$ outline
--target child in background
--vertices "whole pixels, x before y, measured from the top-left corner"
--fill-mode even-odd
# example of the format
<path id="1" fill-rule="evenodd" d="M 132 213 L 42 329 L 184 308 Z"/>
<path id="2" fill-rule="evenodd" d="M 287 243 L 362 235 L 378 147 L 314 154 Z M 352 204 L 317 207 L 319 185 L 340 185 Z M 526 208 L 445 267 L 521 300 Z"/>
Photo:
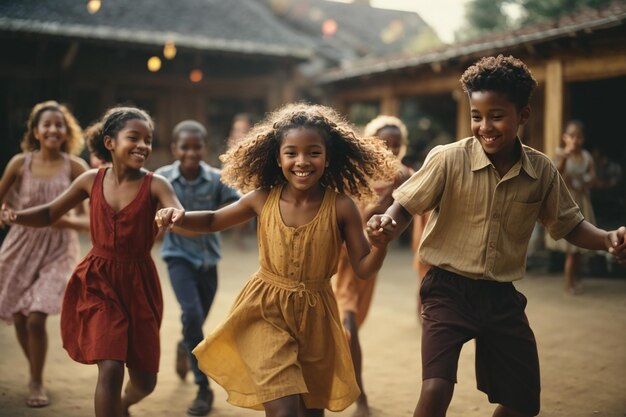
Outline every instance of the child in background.
<path id="1" fill-rule="evenodd" d="M 210 412 L 213 400 L 213 395 L 207 376 L 200 371 L 191 350 L 204 339 L 202 327 L 207 317 L 217 289 L 217 264 L 220 258 L 220 233 L 200 234 L 181 229 L 174 232 L 166 231 L 161 249 L 161 255 L 167 264 L 171 283 L 182 311 L 182 326 L 183 340 L 179 341 L 177 348 L 176 368 L 181 380 L 185 378 L 190 363 L 198 390 L 196 397 L 187 410 L 188 415 L 203 416 Z M 184 120 L 173 128 L 171 149 L 176 162 L 158 169 L 155 173 L 163 176 L 171 183 L 184 208 L 188 210 L 214 210 L 238 200 L 239 196 L 238 192 L 222 183 L 220 170 L 205 164 L 207 132 L 203 125 L 194 120 Z"/>
<path id="2" fill-rule="evenodd" d="M 90 127 L 85 134 L 91 151 L 103 160 L 113 163 L 111 167 L 90 170 L 81 175 L 58 197 L 50 203 L 15 212 L 6 208 L 2 210 L 0 223 L 20 224 L 31 227 L 44 227 L 53 223 L 74 206 L 89 198 L 91 222 L 90 226 L 93 248 L 75 269 L 65 290 L 61 318 L 61 330 L 63 345 L 73 359 L 79 362 L 98 365 L 98 379 L 95 394 L 95 417 L 119 417 L 128 415 L 128 408 L 149 394 L 155 387 L 160 355 L 159 330 L 162 314 L 162 296 L 157 272 L 150 253 L 157 231 L 153 220 L 158 205 L 182 208 L 168 181 L 142 168 L 152 150 L 153 123 L 149 115 L 142 110 L 130 107 L 116 107 L 106 112 L 101 121 Z M 124 363 L 128 367 L 129 379 L 122 398 L 121 394 L 124 375 Z"/>
<path id="3" fill-rule="evenodd" d="M 237 146 L 254 125 L 255 119 L 251 113 L 238 113 L 233 118 L 232 124 L 227 141 L 228 149 Z M 246 250 L 247 248 L 245 241 L 246 235 L 251 233 L 254 228 L 254 218 L 253 220 L 233 227 L 230 231 L 230 235 L 232 240 L 240 250 Z"/>
<path id="4" fill-rule="evenodd" d="M 358 332 L 368 313 L 372 300 L 377 277 L 376 275 L 362 279 L 355 275 L 344 245 L 339 259 L 334 289 L 343 326 L 347 334 L 357 382 L 361 393 L 357 400 L 357 407 L 353 417 L 369 417 L 369 407 L 362 380 L 362 352 Z M 396 165 L 397 171 L 395 181 L 374 183 L 373 187 L 377 195 L 377 201 L 373 204 L 364 205 L 360 206 L 361 217 L 363 224 L 374 214 L 384 213 L 387 208 L 393 203 L 392 191 L 409 177 L 413 171 L 400 163 L 405 155 L 408 143 L 408 132 L 403 122 L 396 117 L 381 115 L 372 120 L 366 125 L 363 133 L 365 138 L 376 137 L 383 141 L 396 158 Z"/>
<path id="5" fill-rule="evenodd" d="M 530 115 L 529 99 L 537 85 L 529 70 L 519 59 L 501 56 L 481 59 L 465 71 L 460 80 L 470 100 L 472 137 L 433 149 L 421 169 L 394 192 L 395 203 L 382 215 L 375 215 L 367 223 L 368 234 L 374 238 L 392 238 L 404 229 L 414 215 L 432 211 L 420 250 L 423 260 L 431 266 L 421 286 L 422 309 L 422 386 L 414 417 L 444 417 L 452 397 L 460 351 L 465 342 L 475 338 L 477 387 L 488 395 L 489 401 L 498 404 L 493 415 L 500 417 L 534 416 L 540 412 L 540 383 L 537 345 L 525 313 L 526 299 L 511 283 L 524 277 L 527 245 L 537 219 L 555 239 L 564 238 L 575 245 L 596 250 L 607 250 L 616 255 L 619 262 L 626 262 L 625 226 L 609 233 L 597 228 L 585 220 L 553 163 L 543 154 L 523 144 L 516 135 L 519 128 L 525 125 Z"/>
<path id="6" fill-rule="evenodd" d="M 555 163 L 559 172 L 562 176 L 574 200 L 578 204 L 585 219 L 591 223 L 595 224 L 595 218 L 590 195 L 590 189 L 595 180 L 595 169 L 592 155 L 582 147 L 584 143 L 584 131 L 582 123 L 577 120 L 572 120 L 566 124 L 562 140 L 563 147 L 557 149 Z M 573 295 L 579 294 L 582 290 L 579 280 L 578 273 L 581 267 L 582 257 L 584 250 L 564 240 L 555 241 L 548 236 L 546 242 L 548 248 L 564 252 L 566 256 L 564 269 L 565 283 L 565 291 Z"/>
<path id="7" fill-rule="evenodd" d="M 258 216 L 260 269 L 248 282 L 237 299 L 227 319 L 193 350 L 201 369 L 226 389 L 231 403 L 238 406 L 265 410 L 266 416 L 322 416 L 325 408 L 339 412 L 352 403 L 359 395 L 349 350 L 339 319 L 337 307 L 330 284 L 330 278 L 336 270 L 341 245 L 344 240 L 353 269 L 360 277 L 371 277 L 379 268 L 387 251 L 378 249 L 375 237 L 369 246 L 357 206 L 346 194 L 359 198 L 375 197 L 368 185 L 369 179 L 378 176 L 384 181 L 393 181 L 396 171 L 396 160 L 380 140 L 360 139 L 334 110 L 324 106 L 296 104 L 283 107 L 256 126 L 242 142 L 221 157 L 224 163 L 223 180 L 242 191 L 253 190 L 235 203 L 216 211 L 186 212 L 174 209 L 162 209 L 157 214 L 157 222 L 163 227 L 174 225 L 190 230 L 208 232 L 222 230 Z"/>
<path id="8" fill-rule="evenodd" d="M 46 321 L 49 314 L 59 314 L 66 283 L 78 260 L 79 253 L 78 238 L 75 230 L 87 229 L 89 223 L 82 204 L 78 209 L 78 216 L 68 215 L 60 219 L 51 227 L 35 229 L 18 225 L 12 227 L 0 250 L 0 319 L 14 324 L 18 341 L 29 363 L 30 372 L 29 393 L 26 403 L 29 407 L 42 407 L 48 405 L 49 401 L 43 382 L 43 371 L 47 349 Z M 17 190 L 12 203 L 15 209 L 24 209 L 51 201 L 65 190 L 73 180 L 87 169 L 86 163 L 77 157 L 84 145 L 82 131 L 71 112 L 64 106 L 52 100 L 34 105 L 27 123 L 27 130 L 21 142 L 22 152 L 11 159 L 0 181 L 0 201 L 5 202 L 10 190 Z"/>

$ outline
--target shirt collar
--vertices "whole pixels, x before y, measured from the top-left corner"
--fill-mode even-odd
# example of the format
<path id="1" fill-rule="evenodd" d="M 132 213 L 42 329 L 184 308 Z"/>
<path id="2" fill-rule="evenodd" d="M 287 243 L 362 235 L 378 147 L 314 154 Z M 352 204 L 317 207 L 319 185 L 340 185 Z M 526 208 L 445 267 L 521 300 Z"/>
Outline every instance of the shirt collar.
<path id="1" fill-rule="evenodd" d="M 199 177 L 207 181 L 207 182 L 211 182 L 212 180 L 210 173 L 210 166 L 206 163 L 204 161 L 200 161 L 200 173 Z M 180 161 L 176 160 L 172 165 L 173 168 L 171 177 L 172 181 L 179 179 L 184 180 L 189 183 L 182 175 L 180 171 Z"/>
<path id="2" fill-rule="evenodd" d="M 492 164 L 482 147 L 479 140 L 474 137 L 471 149 L 471 170 L 476 171 L 480 170 Z M 536 173 L 529 159 L 524 146 L 518 136 L 516 139 L 521 149 L 521 167 L 531 178 L 536 179 L 538 178 Z"/>

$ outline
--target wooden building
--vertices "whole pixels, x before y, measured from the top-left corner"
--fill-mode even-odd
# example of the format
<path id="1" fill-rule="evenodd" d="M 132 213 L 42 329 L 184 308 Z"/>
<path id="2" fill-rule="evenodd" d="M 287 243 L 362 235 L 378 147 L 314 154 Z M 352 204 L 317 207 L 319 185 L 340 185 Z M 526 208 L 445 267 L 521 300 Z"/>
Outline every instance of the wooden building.
<path id="1" fill-rule="evenodd" d="M 0 167 L 16 152 L 28 113 L 34 104 L 42 100 L 55 99 L 69 105 L 83 127 L 93 122 L 109 107 L 119 104 L 131 104 L 147 109 L 156 120 L 156 146 L 147 167 L 154 168 L 169 160 L 169 134 L 176 122 L 193 117 L 209 128 L 212 163 L 223 149 L 233 116 L 242 111 L 260 116 L 282 104 L 300 99 L 317 100 L 315 88 L 311 88 L 310 75 L 348 60 L 400 51 L 422 31 L 433 32 L 415 13 L 388 11 L 363 6 L 328 2 L 321 0 L 176 0 L 98 0 L 94 1 L 58 0 L 47 2 L 35 0 L 0 2 L 0 41 L 3 47 L 0 63 L 0 136 L 2 143 Z M 365 41 L 365 36 L 374 26 L 384 28 L 397 21 L 402 22 L 402 32 L 390 43 Z M 331 31 L 322 31 L 325 22 L 330 22 Z M 87 5 L 100 7 L 93 15 Z M 351 17 L 362 24 L 348 24 Z M 147 69 L 150 58 L 154 71 Z"/>
<path id="2" fill-rule="evenodd" d="M 564 123 L 571 119 L 579 119 L 584 123 L 586 131 L 586 148 L 601 150 L 615 162 L 621 164 L 622 172 L 626 174 L 626 146 L 623 110 L 626 97 L 626 2 L 620 1 L 600 10 L 585 10 L 553 20 L 509 32 L 491 34 L 483 38 L 426 53 L 375 60 L 362 60 L 328 71 L 317 79 L 318 85 L 324 89 L 328 102 L 347 114 L 358 124 L 379 113 L 399 116 L 408 124 L 412 139 L 412 158 L 419 161 L 433 145 L 471 136 L 468 100 L 459 83 L 462 72 L 481 57 L 502 54 L 521 58 L 529 67 L 540 85 L 531 102 L 532 117 L 521 135 L 522 141 L 552 156 L 559 145 Z M 611 197 L 617 208 L 612 218 L 626 222 L 626 181 L 622 180 L 621 187 L 614 190 Z"/>

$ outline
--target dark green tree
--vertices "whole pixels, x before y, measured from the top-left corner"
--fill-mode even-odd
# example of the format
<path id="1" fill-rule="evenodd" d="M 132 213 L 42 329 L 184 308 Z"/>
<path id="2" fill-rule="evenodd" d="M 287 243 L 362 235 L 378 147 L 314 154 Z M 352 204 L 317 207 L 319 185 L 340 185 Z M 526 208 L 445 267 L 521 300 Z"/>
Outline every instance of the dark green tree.
<path id="1" fill-rule="evenodd" d="M 625 4 L 626 0 L 472 0 L 465 5 L 465 25 L 455 34 L 457 40 L 461 41 L 492 32 L 514 29 L 521 26 L 540 22 L 547 19 L 552 19 L 562 15 L 571 13 L 584 8 L 600 8 L 617 1 Z M 521 15 L 516 21 L 506 14 L 507 6 L 520 6 Z"/>
<path id="2" fill-rule="evenodd" d="M 456 32 L 455 36 L 458 41 L 467 40 L 491 32 L 506 30 L 509 26 L 509 21 L 508 17 L 505 13 L 503 7 L 508 0 L 473 0 L 465 4 L 465 23 L 460 30 Z"/>

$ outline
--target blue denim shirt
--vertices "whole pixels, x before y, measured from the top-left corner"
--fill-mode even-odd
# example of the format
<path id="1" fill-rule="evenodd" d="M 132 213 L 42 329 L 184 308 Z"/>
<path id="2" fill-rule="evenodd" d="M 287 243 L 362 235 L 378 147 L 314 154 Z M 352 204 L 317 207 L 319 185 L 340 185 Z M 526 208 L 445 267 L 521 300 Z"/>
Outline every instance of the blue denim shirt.
<path id="1" fill-rule="evenodd" d="M 215 210 L 222 206 L 238 200 L 240 196 L 238 192 L 222 183 L 220 170 L 212 167 L 204 162 L 200 162 L 200 174 L 196 179 L 189 181 L 180 174 L 180 162 L 176 161 L 172 164 L 160 168 L 154 172 L 164 177 L 171 183 L 180 202 L 187 211 L 206 210 Z M 187 237 L 167 231 L 161 249 L 161 255 L 165 260 L 169 257 L 178 257 L 186 259 L 197 268 L 204 268 L 216 265 L 221 258 L 220 241 L 219 233 L 211 233 L 196 237 Z"/>

